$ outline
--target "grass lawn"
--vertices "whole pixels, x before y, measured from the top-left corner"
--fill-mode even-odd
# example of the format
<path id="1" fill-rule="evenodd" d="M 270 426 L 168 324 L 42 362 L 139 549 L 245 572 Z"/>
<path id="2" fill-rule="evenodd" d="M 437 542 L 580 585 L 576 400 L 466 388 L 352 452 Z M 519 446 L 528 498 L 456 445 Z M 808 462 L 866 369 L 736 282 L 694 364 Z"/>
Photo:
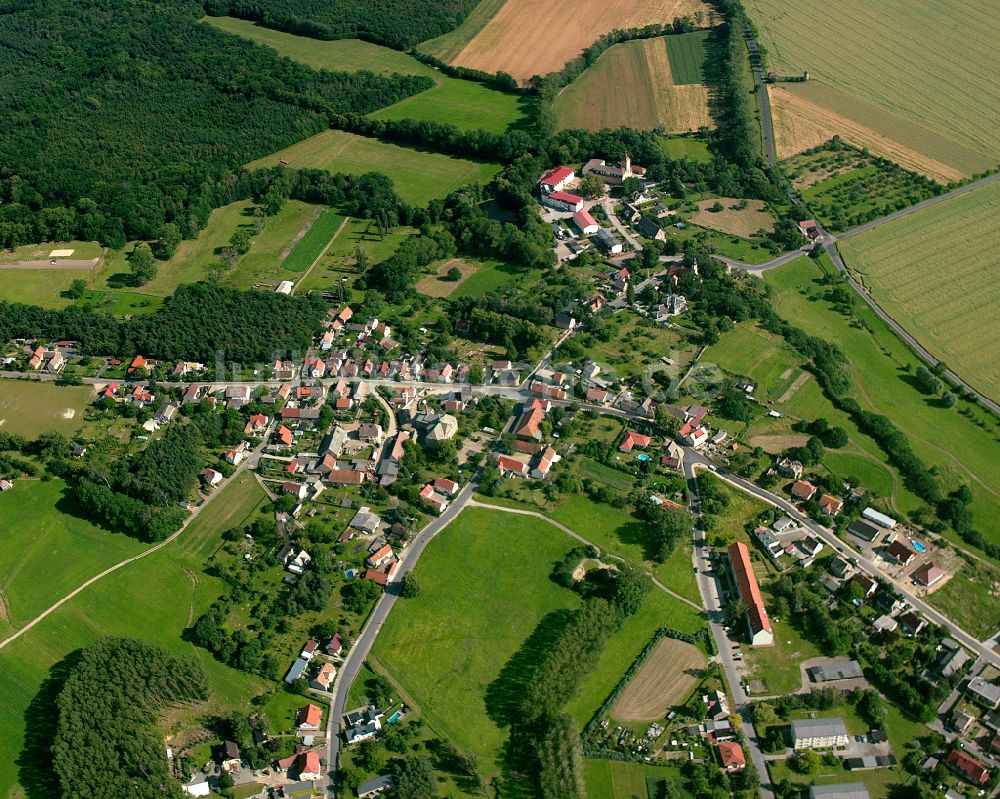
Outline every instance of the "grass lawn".
<path id="1" fill-rule="evenodd" d="M 96 394 L 92 386 L 58 386 L 51 383 L 15 380 L 0 380 L 0 424 L 6 432 L 18 434 L 30 439 L 36 438 L 43 432 L 58 432 L 70 437 L 81 428 L 84 422 L 84 410 Z"/>
<path id="2" fill-rule="evenodd" d="M 664 766 L 655 766 L 629 762 L 587 759 L 584 763 L 584 778 L 588 796 L 597 799 L 644 799 L 648 796 L 647 789 L 647 780 L 669 780 L 678 784 L 683 780 L 679 768 Z M 690 799 L 690 794 L 679 784 L 679 799 Z"/>
<path id="3" fill-rule="evenodd" d="M 463 750 L 476 752 L 484 778 L 497 773 L 497 762 L 506 734 L 491 716 L 486 700 L 487 690 L 547 613 L 578 605 L 577 597 L 548 578 L 553 566 L 576 542 L 543 521 L 483 510 L 467 509 L 438 536 L 422 557 L 416 571 L 423 590 L 418 598 L 400 601 L 379 635 L 373 654 L 421 706 L 429 724 Z"/>
<path id="4" fill-rule="evenodd" d="M 1000 422 L 965 403 L 959 404 L 967 414 L 958 412 L 959 408 L 945 409 L 936 399 L 924 395 L 912 384 L 912 373 L 921 362 L 867 307 L 858 303 L 854 322 L 841 314 L 825 299 L 826 288 L 819 283 L 824 268 L 833 269 L 826 263 L 819 264 L 808 258 L 802 258 L 767 274 L 766 279 L 775 290 L 775 309 L 792 323 L 839 346 L 849 357 L 854 377 L 853 394 L 862 407 L 889 417 L 906 435 L 918 456 L 927 464 L 936 466 L 943 487 L 950 490 L 960 483 L 967 483 L 972 490 L 975 525 L 995 543 L 1000 540 Z"/>
<path id="5" fill-rule="evenodd" d="M 672 590 L 696 603 L 701 604 L 701 598 L 692 561 L 693 542 L 689 538 L 685 538 L 676 545 L 672 553 L 664 563 L 656 566 L 654 570 L 655 576 L 665 585 Z"/>
<path id="6" fill-rule="evenodd" d="M 90 280 L 96 270 L 84 269 L 3 269 L 0 273 L 0 301 L 38 305 L 45 308 L 61 309 L 73 303 L 61 294 L 70 288 L 73 281 L 79 279 Z"/>
<path id="7" fill-rule="evenodd" d="M 250 169 L 275 165 L 285 160 L 291 168 L 315 168 L 358 175 L 374 171 L 388 175 L 393 181 L 400 196 L 407 202 L 422 205 L 435 198 L 443 197 L 460 186 L 473 182 L 487 183 L 500 169 L 497 164 L 475 162 L 435 153 L 411 149 L 340 131 L 327 130 L 285 149 L 247 165 Z"/>
<path id="8" fill-rule="evenodd" d="M 0 248 L 0 264 L 6 264 L 27 261 L 50 260 L 50 253 L 55 250 L 74 250 L 69 260 L 88 260 L 102 257 L 104 249 L 97 241 L 74 241 L 64 242 L 48 242 L 24 245 L 10 249 Z"/>
<path id="9" fill-rule="evenodd" d="M 474 273 L 464 280 L 450 296 L 454 299 L 465 297 L 478 297 L 496 289 L 513 279 L 522 271 L 516 266 L 498 261 L 477 262 L 479 266 Z"/>
<path id="10" fill-rule="evenodd" d="M 661 627 L 670 627 L 692 633 L 700 629 L 705 624 L 700 613 L 653 586 L 647 595 L 639 612 L 627 618 L 618 632 L 612 637 L 594 665 L 594 669 L 583 682 L 579 693 L 569 704 L 566 709 L 576 720 L 581 728 L 590 720 L 620 681 L 631 664 L 649 642 L 657 629 Z"/>
<path id="11" fill-rule="evenodd" d="M 594 480 L 604 483 L 619 490 L 626 491 L 630 490 L 636 479 L 630 474 L 603 464 L 586 457 L 581 457 L 576 466 L 576 470 L 582 478 Z"/>
<path id="12" fill-rule="evenodd" d="M 994 586 L 1000 581 L 1000 570 L 991 565 L 978 563 L 973 567 L 966 564 L 960 572 L 951 576 L 945 584 L 926 597 L 927 601 L 949 617 L 963 629 L 979 639 L 985 639 L 995 634 L 1000 623 L 1000 598 L 996 594 Z"/>
<path id="13" fill-rule="evenodd" d="M 139 637 L 169 649 L 174 654 L 198 657 L 208 671 L 211 697 L 202 709 L 204 715 L 247 707 L 249 699 L 264 687 L 260 681 L 222 665 L 206 652 L 181 639 L 181 633 L 223 591 L 222 581 L 205 573 L 203 552 L 216 548 L 221 532 L 242 521 L 244 490 L 227 486 L 215 503 L 227 509 L 214 508 L 199 517 L 178 542 L 121 569 L 85 590 L 0 652 L 0 671 L 5 675 L 0 687 L 0 750 L 8 755 L 0 759 L 0 796 L 16 795 L 19 778 L 48 760 L 47 744 L 50 719 L 54 721 L 51 691 L 59 686 L 46 683 L 52 668 L 77 648 L 88 646 L 100 637 L 114 635 Z M 42 718 L 43 734 L 31 748 L 24 749 L 26 719 L 30 717 L 36 734 Z"/>
<path id="14" fill-rule="evenodd" d="M 638 563 L 645 561 L 645 550 L 642 523 L 628 511 L 623 508 L 597 502 L 583 495 L 574 495 L 562 497 L 545 513 L 594 543 L 603 550 Z"/>
<path id="15" fill-rule="evenodd" d="M 799 366 L 803 359 L 778 337 L 761 329 L 752 323 L 741 323 L 721 335 L 717 343 L 707 348 L 701 359 L 701 363 L 714 364 L 731 374 L 749 378 L 756 384 L 755 396 L 763 400 L 779 400 L 790 386 L 790 381 L 783 376 L 788 372 L 800 373 Z"/>
<path id="16" fill-rule="evenodd" d="M 799 690 L 802 686 L 800 663 L 810 658 L 817 657 L 822 654 L 815 645 L 804 638 L 792 627 L 787 619 L 783 619 L 779 622 L 771 618 L 775 639 L 774 645 L 767 647 L 753 647 L 747 646 L 743 648 L 747 665 L 751 670 L 751 679 L 758 679 L 764 681 L 766 695 L 786 694 Z M 765 595 L 765 606 L 769 603 L 770 596 Z"/>
<path id="17" fill-rule="evenodd" d="M 314 262 L 338 230 L 344 218 L 333 211 L 324 210 L 305 234 L 295 245 L 283 263 L 284 268 L 293 272 L 300 273 L 306 271 Z"/>
<path id="18" fill-rule="evenodd" d="M 661 149 L 666 156 L 674 160 L 687 159 L 693 162 L 704 163 L 710 162 L 712 157 L 706 142 L 690 137 L 661 137 Z"/>
<path id="19" fill-rule="evenodd" d="M 144 549 L 148 546 L 123 534 L 105 531 L 85 519 L 70 514 L 64 505 L 69 503 L 66 484 L 61 480 L 16 480 L 14 490 L 0 494 L 0 517 L 4 522 L 4 533 L 0 541 L 0 633 L 8 633 L 34 618 L 62 596 L 105 568 Z"/>
<path id="20" fill-rule="evenodd" d="M 657 325 L 651 321 L 629 312 L 617 314 L 606 321 L 603 329 L 608 332 L 600 339 L 587 333 L 577 339 L 587 348 L 586 356 L 609 368 L 612 373 L 624 379 L 636 376 L 651 364 L 656 364 L 663 357 L 671 357 L 676 363 L 683 359 L 676 351 L 680 343 L 680 337 L 677 333 Z"/>

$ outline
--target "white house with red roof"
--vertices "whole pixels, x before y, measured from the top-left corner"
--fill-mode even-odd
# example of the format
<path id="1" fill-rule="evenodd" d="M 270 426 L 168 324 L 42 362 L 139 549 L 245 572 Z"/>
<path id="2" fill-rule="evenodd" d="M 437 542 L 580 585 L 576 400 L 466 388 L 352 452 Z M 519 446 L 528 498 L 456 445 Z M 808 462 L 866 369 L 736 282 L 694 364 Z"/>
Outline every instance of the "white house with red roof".
<path id="1" fill-rule="evenodd" d="M 573 217 L 574 224 L 580 230 L 581 234 L 586 236 L 594 234 L 601 228 L 593 216 L 587 210 L 582 210 L 575 213 Z"/>
<path id="2" fill-rule="evenodd" d="M 625 436 L 618 449 L 624 453 L 629 453 L 635 448 L 644 449 L 648 447 L 652 440 L 650 436 L 629 431 Z"/>
<path id="3" fill-rule="evenodd" d="M 317 674 L 311 681 L 310 686 L 317 690 L 328 692 L 336 676 L 336 668 L 330 663 L 324 663 Z"/>
<path id="4" fill-rule="evenodd" d="M 500 455 L 497 459 L 497 467 L 503 477 L 527 477 L 529 473 L 529 469 L 527 463 L 505 455 Z"/>
<path id="5" fill-rule="evenodd" d="M 297 711 L 296 720 L 296 726 L 298 730 L 307 731 L 315 731 L 319 730 L 322 716 L 322 711 L 320 707 L 314 704 L 310 703 Z"/>
<path id="6" fill-rule="evenodd" d="M 578 195 L 562 191 L 558 191 L 541 197 L 542 204 L 555 210 L 574 213 L 582 210 L 584 203 L 583 198 Z"/>
<path id="7" fill-rule="evenodd" d="M 261 414 L 252 414 L 249 418 L 245 428 L 244 433 L 248 435 L 258 435 L 265 430 L 269 422 L 268 416 Z"/>
<path id="8" fill-rule="evenodd" d="M 574 170 L 566 166 L 560 165 L 547 171 L 542 175 L 537 184 L 541 195 L 548 195 L 560 191 L 575 178 L 575 174 Z"/>

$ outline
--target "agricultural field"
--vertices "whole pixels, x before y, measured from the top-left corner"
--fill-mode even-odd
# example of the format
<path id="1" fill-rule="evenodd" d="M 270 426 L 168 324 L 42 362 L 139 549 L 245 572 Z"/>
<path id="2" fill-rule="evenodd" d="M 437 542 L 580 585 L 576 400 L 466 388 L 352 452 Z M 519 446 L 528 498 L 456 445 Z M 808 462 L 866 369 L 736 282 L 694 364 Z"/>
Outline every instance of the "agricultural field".
<path id="1" fill-rule="evenodd" d="M 1000 298 L 1000 273 L 996 268 L 996 247 L 1000 242 L 1000 184 L 993 183 L 881 226 L 838 245 L 849 269 L 882 307 L 931 352 L 946 363 L 973 386 L 996 400 L 1000 400 L 1000 364 L 996 355 L 996 343 L 1000 337 L 1000 316 L 995 311 Z M 926 280 L 927 269 L 946 264 L 947 281 Z"/>
<path id="2" fill-rule="evenodd" d="M 279 54 L 316 69 L 352 72 L 366 70 L 377 73 L 392 72 L 430 77 L 436 83 L 434 87 L 371 114 L 374 119 L 412 119 L 450 123 L 464 129 L 484 129 L 494 132 L 502 132 L 512 125 L 523 120 L 529 99 L 492 89 L 480 83 L 448 77 L 404 53 L 357 39 L 323 41 L 264 28 L 248 21 L 226 17 L 206 18 L 208 24 L 275 49 Z"/>
<path id="3" fill-rule="evenodd" d="M 555 0 L 551 3 L 541 4 L 528 0 L 507 0 L 452 59 L 450 63 L 491 72 L 503 70 L 524 83 L 533 76 L 556 71 L 604 34 L 616 28 L 640 27 L 646 24 L 670 22 L 674 17 L 693 16 L 700 12 L 707 20 L 710 8 L 700 0 L 653 0 L 647 3 L 637 3 L 632 0 Z M 518 42 L 517 47 L 511 47 L 510 42 Z"/>
<path id="4" fill-rule="evenodd" d="M 901 161 L 906 166 L 929 175 L 946 167 L 951 174 L 973 174 L 996 164 L 1000 148 L 1000 109 L 993 96 L 1000 72 L 1000 9 L 988 0 L 946 0 L 915 14 L 909 0 L 887 0 L 874 7 L 862 0 L 846 0 L 832 8 L 823 0 L 748 0 L 747 11 L 758 27 L 768 54 L 768 68 L 784 76 L 798 76 L 807 70 L 812 78 L 807 84 L 784 84 L 777 93 L 800 98 L 819 106 L 819 118 L 828 132 L 838 132 L 851 142 L 880 153 L 888 146 L 911 151 L 910 160 L 927 159 L 923 168 Z M 816 20 L 822 20 L 836 46 L 816 47 Z M 866 128 L 884 140 L 881 149 L 877 141 L 854 140 Z M 800 120 L 816 115 L 798 110 Z M 784 97 L 776 105 L 781 119 Z"/>
<path id="5" fill-rule="evenodd" d="M 685 133 L 712 126 L 708 105 L 708 90 L 703 81 L 699 58 L 706 58 L 708 49 L 704 44 L 709 34 L 704 32 L 625 42 L 614 45 L 605 52 L 557 97 L 554 109 L 560 127 L 596 130 L 626 126 L 642 129 L 653 129 L 662 126 L 671 133 Z"/>
<path id="6" fill-rule="evenodd" d="M 272 166 L 285 161 L 291 168 L 315 168 L 358 175 L 373 171 L 382 172 L 392 179 L 400 196 L 410 204 L 423 205 L 432 199 L 443 197 L 460 186 L 473 182 L 487 183 L 499 170 L 499 165 L 475 162 L 430 152 L 414 150 L 341 131 L 327 130 L 257 161 L 248 164 L 248 168 Z"/>
<path id="7" fill-rule="evenodd" d="M 0 639 L 34 618 L 62 596 L 105 568 L 142 550 L 145 545 L 122 534 L 105 531 L 85 519 L 74 515 L 66 484 L 61 480 L 20 479 L 16 481 L 13 489 L 0 495 L 0 518 L 4 518 L 4 532 L 0 549 Z"/>
<path id="8" fill-rule="evenodd" d="M 691 221 L 701 226 L 744 238 L 748 238 L 763 230 L 766 234 L 774 231 L 775 219 L 761 200 L 740 200 L 733 198 L 723 197 L 705 199 L 697 202 L 698 211 L 690 217 Z M 711 210 L 721 204 L 721 210 Z"/>
<path id="9" fill-rule="evenodd" d="M 491 712 L 490 686 L 547 613 L 577 605 L 577 596 L 548 579 L 553 565 L 576 543 L 554 527 L 538 520 L 487 510 L 467 509 L 437 536 L 421 558 L 416 571 L 423 590 L 419 597 L 399 602 L 378 636 L 373 654 L 421 706 L 426 721 L 434 730 L 452 740 L 461 750 L 475 752 L 486 778 L 493 774 L 506 735 Z"/>
<path id="10" fill-rule="evenodd" d="M 263 496 L 259 489 L 233 484 L 223 489 L 224 494 L 174 544 L 117 571 L 85 590 L 0 651 L 0 670 L 6 676 L 0 685 L 0 750 L 9 756 L 0 759 L 0 796 L 25 796 L 19 785 L 36 779 L 35 768 L 51 756 L 47 747 L 54 717 L 53 697 L 69 654 L 103 636 L 137 636 L 163 646 L 174 654 L 198 657 L 208 672 L 211 701 L 189 710 L 199 716 L 247 708 L 249 699 L 265 686 L 257 679 L 222 665 L 206 652 L 183 640 L 180 633 L 223 591 L 223 582 L 203 571 L 205 558 L 221 543 L 221 532 L 241 523 L 255 509 Z M 33 728 L 26 744 L 26 718 L 32 719 Z M 249 474 L 245 477 L 256 488 L 256 481 Z"/>
<path id="11" fill-rule="evenodd" d="M 58 432 L 70 437 L 82 427 L 85 407 L 90 403 L 95 395 L 95 389 L 90 386 L 57 386 L 52 383 L 3 379 L 0 383 L 0 426 L 4 431 L 18 434 L 33 439 L 45 432 Z"/>
<path id="12" fill-rule="evenodd" d="M 649 790 L 649 784 L 667 779 L 676 783 L 683 781 L 679 769 L 665 766 L 654 766 L 630 762 L 587 759 L 584 763 L 584 777 L 588 796 L 603 799 L 642 799 L 656 795 Z M 690 799 L 690 794 L 679 786 L 679 799 Z"/>
<path id="13" fill-rule="evenodd" d="M 831 232 L 840 232 L 932 197 L 943 189 L 922 176 L 905 170 L 894 164 L 849 147 L 837 147 L 830 143 L 783 162 L 782 168 L 815 217 Z"/>
<path id="14" fill-rule="evenodd" d="M 819 263 L 804 257 L 766 274 L 765 279 L 773 288 L 776 309 L 782 316 L 811 334 L 836 344 L 847 354 L 854 373 L 854 396 L 863 407 L 887 416 L 906 434 L 917 455 L 926 463 L 935 465 L 943 487 L 950 490 L 960 483 L 968 483 L 973 495 L 972 508 L 977 528 L 993 541 L 1000 541 L 1000 435 L 1000 426 L 993 417 L 964 401 L 957 408 L 947 409 L 938 401 L 921 393 L 913 384 L 911 374 L 921 362 L 872 311 L 858 303 L 854 310 L 855 321 L 837 311 L 826 297 L 828 289 L 821 283 L 825 270 L 832 271 L 833 267 L 822 258 Z"/>
<path id="15" fill-rule="evenodd" d="M 455 58 L 468 44 L 490 21 L 503 6 L 506 0 L 480 0 L 462 23 L 458 27 L 439 36 L 421 43 L 416 47 L 419 51 L 433 56 L 447 63 L 453 63 Z"/>
<path id="16" fill-rule="evenodd" d="M 307 271 L 320 256 L 340 229 L 344 219 L 338 214 L 329 210 L 324 210 L 314 222 L 305 234 L 294 245 L 282 264 L 283 268 L 291 272 L 300 273 Z"/>
<path id="17" fill-rule="evenodd" d="M 620 722 L 652 721 L 664 717 L 670 708 L 685 702 L 701 677 L 700 672 L 705 667 L 706 659 L 702 651 L 692 644 L 666 637 L 661 639 L 611 707 L 610 715 Z"/>

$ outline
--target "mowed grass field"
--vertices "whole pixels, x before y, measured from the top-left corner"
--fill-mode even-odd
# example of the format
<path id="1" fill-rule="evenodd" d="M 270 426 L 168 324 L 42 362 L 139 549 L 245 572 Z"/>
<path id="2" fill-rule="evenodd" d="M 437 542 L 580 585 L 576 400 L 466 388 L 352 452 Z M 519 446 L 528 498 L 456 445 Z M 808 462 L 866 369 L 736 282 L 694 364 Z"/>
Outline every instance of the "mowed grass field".
<path id="1" fill-rule="evenodd" d="M 248 483 L 227 485 L 209 510 L 199 517 L 177 542 L 104 578 L 78 595 L 0 651 L 0 741 L 0 796 L 25 796 L 18 784 L 23 776 L 49 768 L 50 754 L 44 747 L 54 716 L 50 695 L 59 685 L 43 685 L 51 678 L 50 670 L 77 648 L 86 647 L 102 636 L 133 636 L 161 645 L 176 654 L 196 656 L 209 672 L 211 698 L 203 709 L 205 715 L 247 708 L 249 699 L 264 688 L 263 682 L 219 664 L 210 654 L 182 640 L 180 633 L 222 593 L 223 583 L 203 572 L 205 557 L 221 543 L 220 532 L 240 524 L 259 504 L 263 495 L 252 476 L 246 476 Z M 41 747 L 24 750 L 26 725 L 40 738 Z M 64 566 L 52 560 L 47 569 Z"/>
<path id="2" fill-rule="evenodd" d="M 706 663 L 705 655 L 695 646 L 672 638 L 662 638 L 616 700 L 610 711 L 612 717 L 623 722 L 650 721 L 664 717 L 669 708 L 685 701 L 699 680 L 701 671 Z"/>
<path id="3" fill-rule="evenodd" d="M 995 87 L 1000 78 L 1000 6 L 990 0 L 950 0 L 921 6 L 917 14 L 911 0 L 884 0 L 876 5 L 860 0 L 844 0 L 832 6 L 824 0 L 747 0 L 747 10 L 759 29 L 768 52 L 769 68 L 786 75 L 800 75 L 807 69 L 815 81 L 839 91 L 844 99 L 830 109 L 848 118 L 854 118 L 856 105 L 866 117 L 865 104 L 883 113 L 876 125 L 864 118 L 858 120 L 882 135 L 964 173 L 971 174 L 996 164 L 1000 153 L 1000 104 L 996 103 Z M 832 45 L 817 47 L 817 23 Z"/>
<path id="4" fill-rule="evenodd" d="M 707 87 L 702 83 L 701 68 L 707 49 L 704 44 L 709 34 L 705 32 L 626 42 L 610 47 L 571 84 L 562 91 L 554 104 L 559 127 L 595 130 L 625 126 L 647 129 L 663 126 L 671 133 L 684 133 L 711 126 Z"/>
<path id="5" fill-rule="evenodd" d="M 301 239 L 294 246 L 284 261 L 282 265 L 287 270 L 298 273 L 306 271 L 320 255 L 340 228 L 344 220 L 342 216 L 330 210 L 324 210 Z"/>
<path id="6" fill-rule="evenodd" d="M 83 411 L 96 394 L 93 386 L 57 386 L 52 383 L 16 380 L 0 380 L 0 429 L 32 439 L 45 432 L 58 432 L 70 437 L 81 428 L 84 422 Z"/>
<path id="7" fill-rule="evenodd" d="M 915 451 L 926 464 L 935 466 L 945 488 L 953 488 L 960 483 L 967 483 L 972 491 L 975 526 L 993 541 L 1000 541 L 1000 430 L 995 418 L 973 406 L 966 407 L 969 416 L 941 406 L 939 402 L 921 393 L 911 382 L 910 377 L 920 362 L 875 314 L 860 303 L 856 313 L 863 324 L 859 325 L 838 312 L 826 298 L 828 289 L 821 283 L 824 268 L 832 271 L 832 265 L 805 257 L 765 274 L 765 280 L 773 287 L 776 311 L 791 323 L 840 347 L 849 357 L 854 379 L 853 394 L 863 407 L 889 417 L 907 436 Z"/>
<path id="8" fill-rule="evenodd" d="M 1000 243 L 1000 184 L 993 183 L 886 224 L 838 245 L 847 265 L 877 302 L 925 347 L 975 387 L 995 400 L 1000 400 L 1000 358 L 996 347 L 1000 337 L 1000 270 L 996 256 Z"/>
<path id="9" fill-rule="evenodd" d="M 662 766 L 653 766 L 629 762 L 587 759 L 584 763 L 584 778 L 588 796 L 594 799 L 644 799 L 651 795 L 647 788 L 647 778 L 654 780 L 668 780 L 679 783 L 682 779 L 679 769 Z M 691 795 L 682 787 L 678 786 L 680 799 L 688 799 Z"/>
<path id="10" fill-rule="evenodd" d="M 675 17 L 691 16 L 700 11 L 707 19 L 710 8 L 700 0 L 650 0 L 640 3 L 630 0 L 554 0 L 548 3 L 539 3 L 534 0 L 507 0 L 503 4 L 454 57 L 451 63 L 492 72 L 503 70 L 524 83 L 534 75 L 543 75 L 558 69 L 605 33 L 617 28 L 625 29 L 653 23 L 669 22 Z"/>
<path id="11" fill-rule="evenodd" d="M 105 568 L 142 550 L 145 545 L 122 534 L 105 531 L 86 520 L 67 512 L 72 501 L 68 496 L 66 484 L 60 480 L 21 479 L 16 481 L 13 489 L 0 495 L 0 516 L 3 520 L 3 534 L 0 538 L 0 638 L 34 618 L 62 596 Z"/>
<path id="12" fill-rule="evenodd" d="M 432 199 L 443 197 L 458 187 L 471 182 L 487 183 L 499 170 L 499 165 L 475 162 L 434 153 L 415 150 L 340 131 L 328 130 L 250 164 L 248 168 L 273 166 L 284 160 L 291 168 L 316 168 L 358 175 L 368 172 L 381 172 L 392 179 L 399 194 L 407 202 L 423 206 Z"/>
<path id="13" fill-rule="evenodd" d="M 453 741 L 461 750 L 476 752 L 484 777 L 492 774 L 506 734 L 490 716 L 486 698 L 489 687 L 547 613 L 578 605 L 577 595 L 556 585 L 549 577 L 552 567 L 576 542 L 541 520 L 478 509 L 466 509 L 428 547 L 415 570 L 423 590 L 419 597 L 398 602 L 379 635 L 373 654 L 421 706 L 426 721 L 437 732 Z"/>
<path id="14" fill-rule="evenodd" d="M 434 87 L 371 114 L 372 119 L 413 119 L 450 123 L 464 129 L 486 129 L 492 132 L 503 132 L 511 125 L 523 119 L 530 101 L 522 97 L 488 88 L 481 83 L 452 78 L 404 53 L 357 39 L 323 41 L 264 28 L 248 21 L 227 17 L 211 17 L 204 20 L 210 25 L 270 47 L 282 55 L 318 70 L 353 72 L 365 70 L 378 74 L 395 73 L 427 76 L 436 82 Z"/>

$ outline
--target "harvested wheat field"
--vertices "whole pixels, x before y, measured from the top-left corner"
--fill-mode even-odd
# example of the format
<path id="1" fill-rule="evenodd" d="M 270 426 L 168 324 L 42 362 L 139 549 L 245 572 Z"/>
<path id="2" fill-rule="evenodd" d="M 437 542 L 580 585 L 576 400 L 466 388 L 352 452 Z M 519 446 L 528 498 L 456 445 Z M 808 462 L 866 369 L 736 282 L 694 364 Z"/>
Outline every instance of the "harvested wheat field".
<path id="1" fill-rule="evenodd" d="M 853 118 L 838 112 L 810 97 L 805 84 L 788 84 L 788 87 L 772 84 L 769 89 L 777 152 L 780 159 L 788 158 L 822 144 L 837 135 L 852 145 L 868 149 L 871 153 L 891 160 L 905 168 L 925 175 L 945 184 L 962 179 L 962 171 L 904 144 Z"/>
<path id="2" fill-rule="evenodd" d="M 701 200 L 697 204 L 699 210 L 691 216 L 690 221 L 698 225 L 745 238 L 750 237 L 758 231 L 772 232 L 775 224 L 774 217 L 765 208 L 764 202 L 759 200 L 742 200 L 724 197 Z M 722 211 L 709 211 L 718 202 L 724 206 Z M 747 207 L 739 208 L 740 204 L 745 202 Z"/>
<path id="3" fill-rule="evenodd" d="M 554 106 L 560 128 L 578 128 L 594 130 L 624 126 L 648 130 L 663 125 L 670 133 L 684 133 L 711 126 L 707 87 L 699 83 L 675 84 L 668 56 L 671 36 L 623 43 L 610 48 L 559 95 Z"/>
<path id="4" fill-rule="evenodd" d="M 700 11 L 707 20 L 710 8 L 700 0 L 552 0 L 542 3 L 532 0 L 507 0 L 499 10 L 459 53 L 452 63 L 489 72 L 504 70 L 523 83 L 535 75 L 543 75 L 558 69 L 605 33 L 617 28 L 639 27 L 653 23 L 668 23 L 676 17 L 691 16 Z"/>
<path id="5" fill-rule="evenodd" d="M 934 3 L 915 3 L 911 0 L 839 0 L 747 0 L 746 9 L 759 28 L 761 41 L 767 47 L 769 68 L 787 77 L 809 71 L 811 79 L 804 87 L 828 89 L 845 99 L 826 106 L 832 111 L 868 126 L 879 135 L 913 149 L 966 175 L 994 166 L 1000 156 L 1000 104 L 996 100 L 996 87 L 1000 77 L 1000 5 L 994 0 L 940 0 Z"/>
<path id="6" fill-rule="evenodd" d="M 663 717 L 669 708 L 685 701 L 698 681 L 706 662 L 705 656 L 696 646 L 670 638 L 662 638 L 612 706 L 610 715 L 621 722 L 647 721 Z"/>

